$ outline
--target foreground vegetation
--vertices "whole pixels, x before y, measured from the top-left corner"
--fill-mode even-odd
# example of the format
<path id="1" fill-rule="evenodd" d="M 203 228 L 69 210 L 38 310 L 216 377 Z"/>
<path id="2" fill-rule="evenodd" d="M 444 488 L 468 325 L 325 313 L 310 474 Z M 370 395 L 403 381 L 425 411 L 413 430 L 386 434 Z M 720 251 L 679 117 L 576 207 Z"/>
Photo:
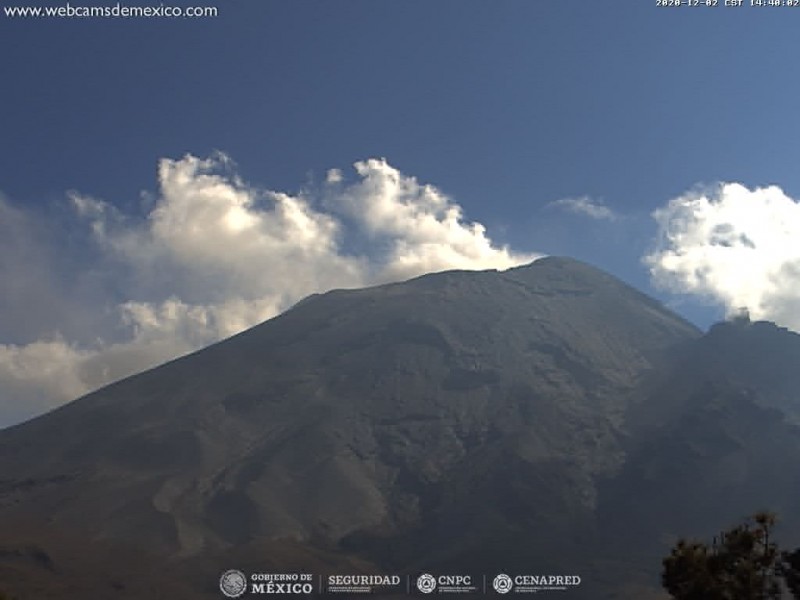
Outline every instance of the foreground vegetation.
<path id="1" fill-rule="evenodd" d="M 773 513 L 761 512 L 715 537 L 710 545 L 702 542 L 692 542 L 682 539 L 672 548 L 670 555 L 663 560 L 662 584 L 675 600 L 771 600 L 790 597 L 800 600 L 800 548 L 793 551 L 782 551 L 771 534 L 777 519 Z"/>

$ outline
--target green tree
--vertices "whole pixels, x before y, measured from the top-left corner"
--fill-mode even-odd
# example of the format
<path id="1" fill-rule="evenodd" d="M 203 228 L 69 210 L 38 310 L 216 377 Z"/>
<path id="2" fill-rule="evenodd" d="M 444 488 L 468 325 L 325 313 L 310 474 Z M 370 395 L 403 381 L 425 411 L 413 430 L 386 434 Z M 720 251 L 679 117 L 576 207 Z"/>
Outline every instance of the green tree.
<path id="1" fill-rule="evenodd" d="M 710 545 L 700 542 L 692 542 L 682 539 L 672 548 L 670 555 L 663 560 L 662 585 L 676 600 L 770 600 L 782 598 L 783 582 L 795 598 L 800 600 L 800 549 L 792 553 L 781 552 L 771 535 L 776 519 L 775 514 L 760 512 L 738 526 L 721 533 Z"/>

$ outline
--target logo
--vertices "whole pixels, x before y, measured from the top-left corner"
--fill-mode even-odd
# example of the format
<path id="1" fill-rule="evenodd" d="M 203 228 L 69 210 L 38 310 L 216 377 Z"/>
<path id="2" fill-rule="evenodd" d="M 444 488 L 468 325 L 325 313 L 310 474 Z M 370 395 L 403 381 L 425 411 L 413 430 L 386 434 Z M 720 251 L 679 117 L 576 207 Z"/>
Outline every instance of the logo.
<path id="1" fill-rule="evenodd" d="M 252 573 L 251 580 L 250 594 L 297 594 L 308 595 L 313 593 L 313 575 L 308 573 Z"/>
<path id="2" fill-rule="evenodd" d="M 247 588 L 247 579 L 244 573 L 238 570 L 233 569 L 225 572 L 221 576 L 219 585 L 220 589 L 225 596 L 229 598 L 236 598 L 244 594 Z"/>
<path id="3" fill-rule="evenodd" d="M 511 578 L 506 575 L 502 574 L 496 577 L 493 583 L 495 590 L 499 593 L 506 593 L 513 587 L 514 593 L 534 593 L 546 591 L 567 591 L 571 588 L 580 586 L 581 582 L 580 576 L 576 575 L 517 575 Z M 498 588 L 498 585 L 507 585 L 509 589 L 503 590 Z M 500 578 L 504 578 L 501 583 Z"/>
<path id="4" fill-rule="evenodd" d="M 434 591 L 436 587 L 436 581 L 434 577 L 430 574 L 424 573 L 418 577 L 416 584 L 418 589 L 422 592 L 426 594 L 430 593 Z"/>
<path id="5" fill-rule="evenodd" d="M 326 593 L 343 593 L 350 594 L 384 592 L 393 590 L 397 591 L 401 589 L 402 578 L 399 575 L 360 574 L 356 575 L 329 575 L 326 579 Z"/>
<path id="6" fill-rule="evenodd" d="M 513 582 L 510 576 L 501 573 L 496 576 L 493 581 L 493 587 L 495 591 L 501 594 L 505 594 L 511 591 L 513 586 Z"/>
<path id="7" fill-rule="evenodd" d="M 473 584 L 473 576 L 469 574 L 442 574 L 435 576 L 428 573 L 423 573 L 417 579 L 416 584 L 419 591 L 425 594 L 429 594 L 435 591 L 438 594 L 447 594 L 451 593 L 466 594 L 476 594 L 480 592 L 479 587 Z"/>

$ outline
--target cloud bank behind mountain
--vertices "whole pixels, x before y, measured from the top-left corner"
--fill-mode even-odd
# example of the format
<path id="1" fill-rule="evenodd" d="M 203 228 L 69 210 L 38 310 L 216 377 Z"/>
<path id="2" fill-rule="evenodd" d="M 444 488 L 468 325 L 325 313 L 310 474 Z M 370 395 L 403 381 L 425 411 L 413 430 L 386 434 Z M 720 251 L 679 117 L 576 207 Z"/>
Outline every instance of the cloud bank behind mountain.
<path id="1" fill-rule="evenodd" d="M 384 160 L 372 159 L 357 163 L 351 180 L 334 168 L 318 187 L 295 194 L 260 189 L 243 182 L 229 156 L 218 154 L 206 159 L 188 155 L 179 160 L 163 159 L 158 164 L 158 194 L 144 194 L 139 209 L 124 213 L 119 204 L 74 191 L 48 214 L 24 210 L 0 198 L 0 272 L 8 290 L 0 304 L 0 426 L 20 421 L 115 380 L 156 365 L 236 333 L 275 316 L 309 294 L 337 288 L 363 287 L 448 269 L 505 269 L 532 261 L 539 254 L 515 252 L 490 240 L 483 225 L 466 221 L 460 206 L 443 192 L 399 171 Z"/>
<path id="2" fill-rule="evenodd" d="M 654 250 L 645 257 L 655 284 L 674 293 L 690 294 L 724 307 L 730 316 L 746 310 L 753 319 L 768 320 L 800 332 L 800 203 L 775 186 L 751 189 L 739 183 L 724 183 L 710 188 L 699 188 L 673 199 L 653 214 L 659 228 L 659 236 Z"/>

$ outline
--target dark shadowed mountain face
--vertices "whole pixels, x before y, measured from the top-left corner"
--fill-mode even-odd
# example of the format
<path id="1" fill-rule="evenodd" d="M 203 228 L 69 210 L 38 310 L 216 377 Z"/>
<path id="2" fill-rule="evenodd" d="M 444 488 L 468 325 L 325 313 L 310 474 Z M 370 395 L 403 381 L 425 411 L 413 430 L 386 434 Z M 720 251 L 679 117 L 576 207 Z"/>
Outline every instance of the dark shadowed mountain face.
<path id="1" fill-rule="evenodd" d="M 693 527 L 720 527 L 719 515 L 741 517 L 769 498 L 762 478 L 769 477 L 783 508 L 800 499 L 800 487 L 768 459 L 775 454 L 800 450 L 795 420 L 800 412 L 788 378 L 796 361 L 769 362 L 774 346 L 800 357 L 798 336 L 760 324 L 719 325 L 706 336 L 647 297 L 598 270 L 569 259 L 549 258 L 506 272 L 448 272 L 364 290 L 336 291 L 308 298 L 283 315 L 207 349 L 110 386 L 27 423 L 0 432 L 0 585 L 25 598 L 219 598 L 218 573 L 227 568 L 325 573 L 450 571 L 581 574 L 584 584 L 570 597 L 647 597 L 670 536 Z M 724 491 L 727 510 L 714 512 Z"/>

